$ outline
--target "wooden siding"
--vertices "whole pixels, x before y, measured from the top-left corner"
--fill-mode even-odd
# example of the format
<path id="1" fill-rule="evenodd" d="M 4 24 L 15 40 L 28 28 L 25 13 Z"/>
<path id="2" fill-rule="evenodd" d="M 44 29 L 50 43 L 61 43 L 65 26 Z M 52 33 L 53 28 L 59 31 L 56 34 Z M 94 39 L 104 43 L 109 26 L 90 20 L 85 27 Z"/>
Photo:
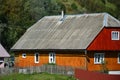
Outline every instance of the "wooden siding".
<path id="1" fill-rule="evenodd" d="M 100 64 L 94 64 L 94 53 L 103 53 L 105 54 L 104 58 L 107 63 L 107 66 L 105 66 L 109 69 L 107 70 L 120 70 L 120 64 L 118 64 L 117 59 L 118 61 L 117 57 L 118 59 L 118 53 L 120 52 L 114 51 L 106 51 L 108 52 L 104 51 L 89 51 L 87 52 L 88 56 L 88 62 L 87 66 L 89 71 L 98 71 L 102 70 L 102 65 Z M 84 51 L 83 53 L 79 52 L 71 52 L 73 51 L 66 52 L 62 51 L 64 52 L 60 51 L 62 52 L 55 52 L 56 54 L 56 64 L 62 66 L 73 66 L 71 67 L 81 68 L 85 69 L 86 67 L 86 58 L 84 54 Z M 40 66 L 44 64 L 48 64 L 49 62 L 49 52 L 39 52 L 40 56 L 39 57 L 39 63 L 35 63 L 34 60 L 34 52 L 26 52 L 27 56 L 26 54 L 26 58 L 22 58 L 22 52 L 18 52 L 20 53 L 16 53 L 15 62 L 15 66 L 20 67 L 25 67 L 36 66 Z"/>
<path id="2" fill-rule="evenodd" d="M 35 66 L 39 66 L 43 64 L 47 64 L 48 62 L 48 54 L 40 54 L 39 52 L 39 63 L 35 63 L 34 58 L 34 54 L 36 53 L 30 52 L 26 52 L 26 58 L 22 58 L 22 52 L 18 53 L 16 53 L 15 56 L 15 66 L 18 67 L 28 67 Z"/>
<path id="3" fill-rule="evenodd" d="M 107 63 L 106 66 L 108 69 L 108 70 L 113 71 L 120 70 L 120 64 L 118 62 L 118 53 L 120 52 L 114 51 L 106 51 L 108 52 L 104 51 L 100 52 L 101 51 L 97 52 L 99 51 L 94 52 L 96 51 L 92 52 L 94 51 L 90 52 L 88 52 L 89 61 L 88 64 L 88 70 L 91 71 L 98 71 L 102 70 L 102 65 L 100 64 L 94 64 L 94 53 L 104 53 L 104 58 Z"/>
<path id="4" fill-rule="evenodd" d="M 74 67 L 83 68 L 85 69 L 85 58 L 84 53 L 76 52 L 55 52 L 56 54 L 56 64 L 62 66 L 70 66 Z M 23 52 L 26 53 L 26 58 L 22 58 L 22 52 L 20 52 L 15 54 L 15 60 L 16 58 L 15 62 L 15 66 L 18 67 L 26 67 L 35 66 L 39 66 L 44 64 L 48 64 L 49 62 L 49 52 L 39 52 L 40 56 L 39 54 L 39 63 L 34 63 L 34 52 Z"/>
<path id="5" fill-rule="evenodd" d="M 88 50 L 120 50 L 120 40 L 111 40 L 111 31 L 119 31 L 120 33 L 120 28 L 104 28 L 93 41 L 89 46 L 87 49 Z"/>
<path id="6" fill-rule="evenodd" d="M 58 65 L 65 66 L 69 66 L 81 68 L 85 68 L 85 58 L 84 53 L 78 53 L 72 52 L 74 53 L 70 52 L 65 52 L 67 53 L 61 53 L 63 54 L 59 53 L 57 54 L 56 57 L 56 64 Z"/>

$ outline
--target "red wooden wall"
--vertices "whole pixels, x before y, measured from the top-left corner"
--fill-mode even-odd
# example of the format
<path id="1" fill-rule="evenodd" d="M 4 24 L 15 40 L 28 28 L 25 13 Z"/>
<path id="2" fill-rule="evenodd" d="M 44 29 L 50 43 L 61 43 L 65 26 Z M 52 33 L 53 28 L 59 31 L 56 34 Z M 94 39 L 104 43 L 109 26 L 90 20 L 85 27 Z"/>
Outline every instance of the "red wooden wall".
<path id="1" fill-rule="evenodd" d="M 116 27 L 112 28 L 114 27 L 109 28 L 111 27 L 108 28 L 107 27 L 103 28 L 103 29 L 93 41 L 89 46 L 87 49 L 88 50 L 120 50 L 120 40 L 111 40 L 111 31 L 120 31 L 120 27 L 118 28 Z"/>

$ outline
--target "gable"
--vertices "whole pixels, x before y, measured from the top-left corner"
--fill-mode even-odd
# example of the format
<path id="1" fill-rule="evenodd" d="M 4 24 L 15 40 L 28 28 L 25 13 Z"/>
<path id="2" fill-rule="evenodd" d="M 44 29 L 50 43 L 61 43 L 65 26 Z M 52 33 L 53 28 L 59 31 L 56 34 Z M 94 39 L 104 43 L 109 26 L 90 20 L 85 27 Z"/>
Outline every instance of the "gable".
<path id="1" fill-rule="evenodd" d="M 10 56 L 7 51 L 3 48 L 1 44 L 0 45 L 0 57 L 10 57 Z"/>
<path id="2" fill-rule="evenodd" d="M 104 28 L 99 34 L 93 41 L 89 46 L 87 49 L 88 50 L 118 50 L 116 51 L 120 50 L 120 40 L 112 40 L 111 36 L 111 32 L 114 31 L 119 31 L 120 33 L 120 28 L 112 27 L 110 28 Z"/>

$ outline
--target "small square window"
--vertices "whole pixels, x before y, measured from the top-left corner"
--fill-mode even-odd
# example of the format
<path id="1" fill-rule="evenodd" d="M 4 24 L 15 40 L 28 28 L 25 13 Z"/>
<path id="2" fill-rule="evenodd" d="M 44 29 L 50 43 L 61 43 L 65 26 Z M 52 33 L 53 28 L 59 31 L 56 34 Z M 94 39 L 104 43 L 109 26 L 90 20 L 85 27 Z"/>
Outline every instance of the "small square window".
<path id="1" fill-rule="evenodd" d="M 26 58 L 26 53 L 23 53 L 22 56 L 22 58 Z"/>
<path id="2" fill-rule="evenodd" d="M 120 65 L 120 52 L 118 55 L 118 62 Z"/>
<path id="3" fill-rule="evenodd" d="M 119 31 L 113 31 L 112 30 L 111 35 L 112 40 L 119 40 Z"/>
<path id="4" fill-rule="evenodd" d="M 95 53 L 94 56 L 94 63 L 97 64 L 102 64 L 102 63 L 104 60 L 104 53 Z"/>

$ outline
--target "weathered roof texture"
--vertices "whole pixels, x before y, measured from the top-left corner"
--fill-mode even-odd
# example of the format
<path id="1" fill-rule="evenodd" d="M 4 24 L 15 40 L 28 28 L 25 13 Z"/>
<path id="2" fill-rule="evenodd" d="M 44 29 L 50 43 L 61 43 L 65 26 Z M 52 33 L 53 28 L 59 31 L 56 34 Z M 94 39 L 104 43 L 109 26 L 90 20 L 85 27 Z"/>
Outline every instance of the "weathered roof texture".
<path id="1" fill-rule="evenodd" d="M 110 15 L 106 13 L 95 13 L 93 14 L 72 15 L 65 15 L 63 19 L 61 19 L 61 16 L 46 16 L 41 19 L 27 30 L 25 33 L 17 42 L 12 48 L 12 50 L 24 50 L 28 49 L 32 50 L 53 49 L 81 49 L 83 50 L 87 48 L 88 46 L 94 39 L 103 28 L 104 27 L 120 27 L 120 21 L 119 21 Z"/>
<path id="2" fill-rule="evenodd" d="M 10 56 L 6 50 L 5 50 L 1 44 L 0 45 L 0 57 L 10 57 Z"/>

